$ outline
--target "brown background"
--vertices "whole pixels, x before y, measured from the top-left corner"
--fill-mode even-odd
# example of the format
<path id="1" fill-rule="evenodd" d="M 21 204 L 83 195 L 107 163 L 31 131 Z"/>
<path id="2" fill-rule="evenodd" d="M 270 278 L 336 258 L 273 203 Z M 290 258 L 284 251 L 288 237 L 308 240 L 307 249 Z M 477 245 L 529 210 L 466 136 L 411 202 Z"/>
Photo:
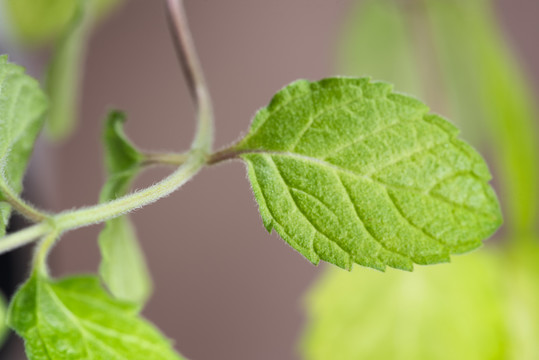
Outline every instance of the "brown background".
<path id="1" fill-rule="evenodd" d="M 143 313 L 171 337 L 186 357 L 199 360 L 214 359 L 298 359 L 296 345 L 304 319 L 301 309 L 303 293 L 322 269 L 313 267 L 274 234 L 268 235 L 262 225 L 242 164 L 235 162 L 205 170 L 179 191 L 168 198 L 136 212 L 133 216 L 154 277 L 155 293 Z M 41 205 L 56 210 L 95 203 L 103 180 L 100 128 L 107 109 L 114 107 L 127 111 L 129 118 L 126 130 L 135 143 L 148 150 L 184 150 L 189 146 L 194 129 L 193 107 L 176 61 L 165 20 L 162 1 L 132 0 L 99 28 L 90 42 L 81 107 L 82 123 L 72 138 L 63 144 L 55 146 L 40 144 L 30 179 L 32 185 L 42 193 Z M 298 78 L 317 79 L 334 74 L 332 67 L 339 28 L 352 0 L 186 0 L 191 26 L 214 101 L 216 118 L 216 149 L 232 142 L 245 132 L 256 109 L 265 105 L 277 89 Z M 539 84 L 539 51 L 537 47 L 539 4 L 536 0 L 499 0 L 500 17 L 528 69 L 533 71 L 535 85 Z M 100 227 L 96 226 L 66 235 L 52 253 L 54 274 L 96 271 L 99 257 L 96 240 Z M 167 170 L 151 170 L 136 183 L 139 188 L 167 175 Z"/>

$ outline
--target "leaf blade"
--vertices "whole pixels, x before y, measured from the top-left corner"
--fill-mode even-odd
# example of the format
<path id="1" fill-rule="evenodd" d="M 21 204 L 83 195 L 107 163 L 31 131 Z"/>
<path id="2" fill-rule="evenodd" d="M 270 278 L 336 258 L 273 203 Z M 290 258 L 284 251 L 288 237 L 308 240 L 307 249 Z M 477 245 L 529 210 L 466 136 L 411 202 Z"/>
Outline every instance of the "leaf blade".
<path id="1" fill-rule="evenodd" d="M 22 190 L 22 181 L 27 164 L 32 151 L 34 143 L 41 129 L 48 104 L 46 98 L 37 81 L 25 74 L 24 69 L 17 65 L 8 62 L 7 56 L 0 56 L 0 179 L 2 186 L 11 189 L 11 193 L 19 194 Z M 4 201 L 0 190 L 0 236 L 3 236 L 12 208 Z"/>
<path id="2" fill-rule="evenodd" d="M 146 359 L 151 358 L 167 360 L 172 359 L 184 359 L 172 349 L 170 342 L 161 335 L 155 327 L 137 315 L 138 308 L 131 304 L 112 299 L 101 287 L 97 277 L 89 276 L 75 277 L 54 281 L 33 274 L 29 281 L 22 286 L 15 296 L 10 306 L 8 318 L 9 325 L 21 336 L 25 339 L 25 346 L 30 360 L 75 359 L 99 359 L 103 358 L 120 359 Z"/>
<path id="3" fill-rule="evenodd" d="M 248 163 L 248 172 L 266 229 L 275 228 L 282 238 L 314 264 L 324 260 L 349 270 L 354 263 L 383 270 L 386 265 L 410 271 L 414 263 L 427 264 L 448 261 L 450 253 L 462 253 L 477 247 L 500 226 L 501 216 L 496 196 L 488 184 L 490 173 L 482 158 L 469 146 L 456 138 L 458 130 L 439 116 L 428 114 L 428 108 L 416 99 L 393 92 L 390 85 L 365 79 L 334 78 L 312 83 L 302 80 L 293 83 L 277 93 L 268 106 L 256 115 L 250 132 L 234 149 Z"/>

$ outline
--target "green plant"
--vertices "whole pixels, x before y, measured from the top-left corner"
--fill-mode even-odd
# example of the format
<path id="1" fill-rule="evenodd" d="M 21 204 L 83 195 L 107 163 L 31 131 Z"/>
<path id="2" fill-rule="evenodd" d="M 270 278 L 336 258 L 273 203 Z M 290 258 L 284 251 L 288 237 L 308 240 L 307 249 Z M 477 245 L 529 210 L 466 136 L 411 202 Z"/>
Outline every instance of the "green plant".
<path id="1" fill-rule="evenodd" d="M 322 260 L 350 270 L 354 263 L 382 270 L 387 266 L 411 271 L 414 264 L 431 264 L 449 261 L 450 255 L 475 249 L 501 225 L 501 215 L 496 196 L 488 184 L 490 174 L 483 159 L 468 145 L 457 138 L 458 130 L 446 120 L 432 114 L 424 104 L 414 98 L 394 92 L 391 85 L 362 78 L 334 78 L 313 82 L 302 80 L 292 83 L 276 94 L 268 106 L 257 113 L 247 136 L 232 146 L 216 152 L 212 151 L 213 125 L 211 103 L 186 24 L 181 2 L 169 0 L 169 13 L 192 95 L 198 110 L 198 129 L 190 149 L 181 155 L 140 152 L 127 138 L 122 129 L 123 113 L 112 112 L 107 120 L 104 134 L 108 179 L 102 191 L 100 205 L 53 214 L 42 212 L 20 198 L 21 180 L 33 143 L 46 116 L 47 98 L 36 82 L 3 56 L 0 61 L 0 87 L 3 94 L 0 105 L 0 160 L 4 176 L 0 182 L 3 222 L 7 223 L 11 207 L 36 224 L 0 239 L 0 251 L 6 251 L 39 239 L 30 277 L 11 301 L 8 324 L 24 338 L 28 356 L 32 359 L 78 359 L 82 358 L 169 359 L 181 358 L 155 329 L 138 315 L 150 290 L 145 264 L 125 214 L 170 194 L 206 166 L 232 159 L 244 159 L 265 226 L 270 232 L 273 228 L 294 248 L 315 264 Z M 46 263 L 48 251 L 64 232 L 106 221 L 106 226 L 99 238 L 103 259 L 100 274 L 110 293 L 102 289 L 96 276 L 84 276 L 55 280 L 49 276 Z M 142 168 L 152 164 L 175 164 L 179 169 L 155 185 L 134 193 L 128 193 L 131 181 Z M 63 92 L 48 86 L 53 108 L 64 110 Z M 63 19 L 65 23 L 76 24 L 88 2 L 81 2 L 81 7 L 71 10 L 74 21 Z M 65 40 L 81 29 L 77 26 L 63 25 L 68 28 Z M 66 74 L 53 76 L 48 83 L 54 85 L 56 77 L 69 80 L 73 67 Z M 59 54 L 73 54 L 64 47 L 71 41 L 63 40 L 59 46 Z"/>

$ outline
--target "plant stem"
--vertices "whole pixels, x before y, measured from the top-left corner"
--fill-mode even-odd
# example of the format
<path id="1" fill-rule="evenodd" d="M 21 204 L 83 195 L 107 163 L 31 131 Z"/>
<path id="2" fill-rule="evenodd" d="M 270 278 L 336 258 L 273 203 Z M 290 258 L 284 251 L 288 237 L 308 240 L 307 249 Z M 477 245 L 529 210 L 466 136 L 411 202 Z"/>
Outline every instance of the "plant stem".
<path id="1" fill-rule="evenodd" d="M 0 191 L 2 195 L 4 201 L 8 202 L 16 211 L 28 219 L 34 222 L 40 222 L 48 218 L 50 216 L 45 213 L 38 210 L 20 198 L 13 190 L 8 184 L 4 176 L 0 176 Z"/>
<path id="2" fill-rule="evenodd" d="M 148 153 L 144 155 L 144 159 L 142 163 L 143 166 L 156 165 L 166 165 L 179 166 L 186 162 L 189 156 L 189 153 Z"/>
<path id="3" fill-rule="evenodd" d="M 48 270 L 46 261 L 49 253 L 52 247 L 58 238 L 60 234 L 58 231 L 52 231 L 40 241 L 36 251 L 34 255 L 33 264 L 33 269 L 38 271 L 40 274 L 48 277 Z"/>
<path id="4" fill-rule="evenodd" d="M 198 115 L 198 130 L 193 142 L 192 148 L 203 149 L 209 154 L 213 143 L 213 117 L 211 101 L 200 63 L 188 26 L 188 22 L 185 13 L 184 4 L 183 0 L 166 0 L 167 8 L 167 13 L 171 30 L 175 40 L 175 48 L 188 84 L 192 99 L 197 107 Z"/>
<path id="5" fill-rule="evenodd" d="M 0 255 L 27 244 L 44 235 L 52 231 L 54 227 L 46 221 L 31 226 L 19 231 L 12 234 L 6 236 L 0 239 Z"/>
<path id="6" fill-rule="evenodd" d="M 89 207 L 61 213 L 52 218 L 58 230 L 62 231 L 74 229 L 102 222 L 134 210 L 154 202 L 169 195 L 180 187 L 197 173 L 205 163 L 206 158 L 206 154 L 200 151 L 193 151 L 186 162 L 177 170 L 169 176 L 157 183 L 145 189 L 127 195 L 109 202 Z"/>
<path id="7" fill-rule="evenodd" d="M 212 148 L 213 136 L 213 119 L 211 101 L 188 27 L 182 0 L 167 0 L 169 18 L 171 22 L 176 48 L 194 100 L 197 107 L 197 130 L 190 150 L 186 157 L 185 162 L 173 173 L 156 184 L 145 189 L 108 202 L 90 207 L 64 212 L 56 215 L 26 229 L 0 239 L 0 254 L 28 243 L 45 234 L 57 235 L 66 231 L 102 222 L 134 210 L 154 202 L 168 195 L 179 188 L 197 173 L 206 163 Z M 48 236 L 49 241 L 43 243 L 45 257 L 52 242 Z"/>

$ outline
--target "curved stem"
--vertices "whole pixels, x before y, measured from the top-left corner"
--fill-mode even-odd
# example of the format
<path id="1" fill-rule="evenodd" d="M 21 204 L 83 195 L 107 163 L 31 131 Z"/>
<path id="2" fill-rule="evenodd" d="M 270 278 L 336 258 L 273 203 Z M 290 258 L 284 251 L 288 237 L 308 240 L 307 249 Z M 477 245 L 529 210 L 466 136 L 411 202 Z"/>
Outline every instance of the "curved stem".
<path id="1" fill-rule="evenodd" d="M 213 140 L 213 119 L 211 102 L 188 27 L 182 0 L 167 0 L 169 17 L 173 26 L 175 43 L 192 95 L 197 106 L 197 130 L 192 145 L 185 162 L 173 173 L 156 184 L 140 191 L 132 193 L 112 201 L 85 208 L 60 213 L 36 225 L 0 239 L 0 253 L 10 250 L 28 243 L 45 234 L 57 235 L 65 231 L 90 225 L 108 220 L 154 202 L 168 195 L 180 187 L 197 173 L 205 165 L 210 154 Z M 47 236 L 48 241 L 45 245 L 53 242 Z"/>
<path id="2" fill-rule="evenodd" d="M 144 155 L 144 159 L 141 166 L 160 165 L 166 165 L 179 166 L 186 162 L 189 156 L 189 153 L 148 153 Z"/>
<path id="3" fill-rule="evenodd" d="M 166 0 L 168 20 L 175 42 L 175 48 L 190 90 L 191 96 L 197 107 L 198 115 L 198 130 L 191 148 L 204 149 L 209 155 L 213 141 L 213 117 L 211 100 L 198 56 L 195 49 L 185 12 L 183 0 Z"/>
<path id="4" fill-rule="evenodd" d="M 36 224 L 14 233 L 6 236 L 0 239 L 0 254 L 5 253 L 17 248 L 25 245 L 32 242 L 37 238 L 49 233 L 53 230 L 53 226 L 52 226 L 47 222 L 41 222 L 43 223 Z"/>
<path id="5" fill-rule="evenodd" d="M 102 222 L 134 210 L 154 202 L 169 195 L 180 187 L 197 173 L 205 163 L 206 156 L 203 152 L 197 151 L 193 151 L 186 162 L 176 171 L 161 181 L 143 190 L 132 193 L 109 202 L 89 207 L 61 213 L 52 218 L 58 229 L 62 231 L 74 229 Z"/>
<path id="6" fill-rule="evenodd" d="M 40 222 L 48 218 L 50 216 L 45 213 L 40 211 L 20 198 L 7 183 L 6 179 L 2 175 L 0 178 L 0 193 L 2 194 L 3 200 L 7 202 L 19 213 L 28 219 L 34 222 Z"/>
<path id="7" fill-rule="evenodd" d="M 43 237 L 38 246 L 34 255 L 33 264 L 33 268 L 39 272 L 39 274 L 43 275 L 48 277 L 48 270 L 46 261 L 49 253 L 52 247 L 58 238 L 61 232 L 55 231 L 51 231 L 47 236 Z"/>

